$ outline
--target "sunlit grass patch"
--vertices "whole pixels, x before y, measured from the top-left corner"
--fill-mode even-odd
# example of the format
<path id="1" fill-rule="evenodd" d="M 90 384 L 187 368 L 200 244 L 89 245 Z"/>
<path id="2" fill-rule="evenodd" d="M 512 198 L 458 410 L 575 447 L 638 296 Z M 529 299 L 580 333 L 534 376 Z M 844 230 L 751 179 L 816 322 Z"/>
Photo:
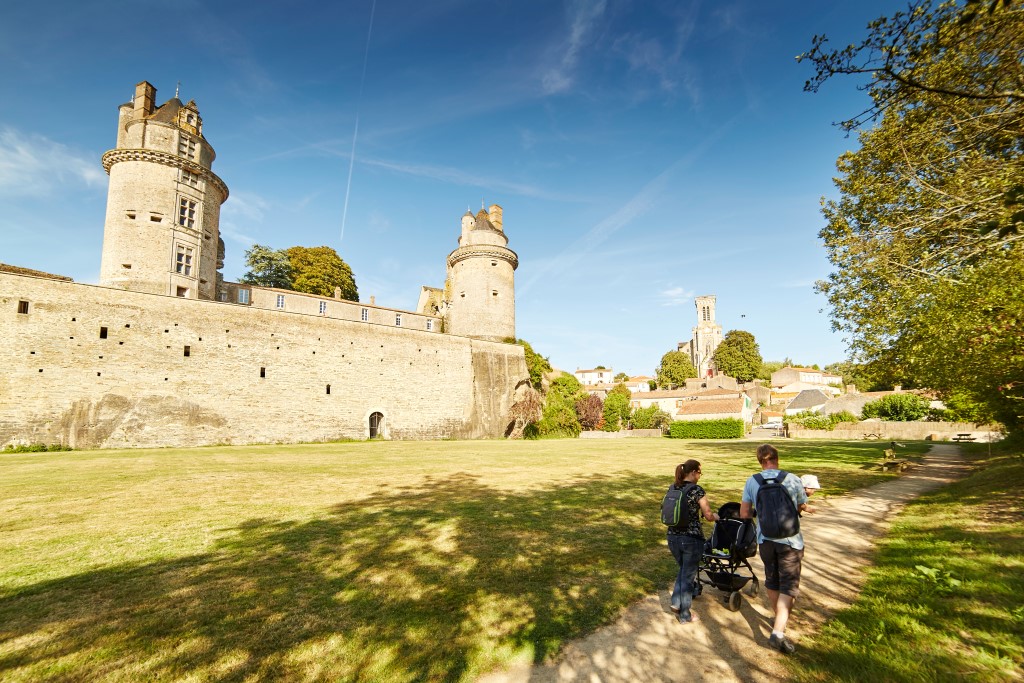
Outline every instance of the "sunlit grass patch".
<path id="1" fill-rule="evenodd" d="M 1024 510 L 1020 496 L 1020 482 L 1024 481 L 1024 461 L 1019 454 L 990 457 L 978 462 L 979 469 L 970 478 L 912 502 L 898 518 L 887 537 L 880 542 L 876 565 L 870 572 L 863 594 L 853 607 L 840 613 L 799 650 L 792 673 L 797 680 L 881 680 L 890 681 L 1019 680 L 1024 662 L 1024 617 L 1021 613 L 1021 597 L 1024 593 Z"/>
<path id="2" fill-rule="evenodd" d="M 568 641 L 614 619 L 627 604 L 666 585 L 675 572 L 657 510 L 676 464 L 692 456 L 701 460 L 712 505 L 738 499 L 745 479 L 757 468 L 753 442 L 681 442 L 662 438 L 607 442 L 577 440 L 529 442 L 390 442 L 0 455 L 0 679 L 20 682 L 59 678 L 101 680 L 468 680 L 495 667 L 550 658 Z M 816 473 L 829 494 L 894 477 L 871 468 L 885 446 L 874 443 L 782 443 L 783 466 L 797 473 Z"/>

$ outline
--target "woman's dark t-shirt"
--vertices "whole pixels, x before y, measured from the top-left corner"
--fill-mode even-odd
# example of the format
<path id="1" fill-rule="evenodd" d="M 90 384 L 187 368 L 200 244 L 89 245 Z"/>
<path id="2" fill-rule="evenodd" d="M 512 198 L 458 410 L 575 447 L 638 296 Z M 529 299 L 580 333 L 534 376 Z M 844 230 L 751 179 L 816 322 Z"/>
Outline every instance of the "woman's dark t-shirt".
<path id="1" fill-rule="evenodd" d="M 685 535 L 704 540 L 705 538 L 701 521 L 702 517 L 699 504 L 699 500 L 706 495 L 705 490 L 699 485 L 694 485 L 688 491 L 686 495 L 685 502 L 688 512 L 688 525 L 668 526 L 668 533 Z M 677 489 L 682 487 L 673 487 Z"/>

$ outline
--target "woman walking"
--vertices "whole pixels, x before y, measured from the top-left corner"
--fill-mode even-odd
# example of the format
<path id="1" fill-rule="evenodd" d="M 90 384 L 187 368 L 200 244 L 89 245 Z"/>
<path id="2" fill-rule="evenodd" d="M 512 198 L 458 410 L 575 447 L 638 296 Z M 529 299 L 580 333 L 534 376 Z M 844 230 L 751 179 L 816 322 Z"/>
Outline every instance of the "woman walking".
<path id="1" fill-rule="evenodd" d="M 679 567 L 671 598 L 671 610 L 678 614 L 679 623 L 688 624 L 698 620 L 690 611 L 693 596 L 694 582 L 705 542 L 704 534 L 701 522 L 701 517 L 709 521 L 718 521 L 718 515 L 710 510 L 705 491 L 698 483 L 702 474 L 701 463 L 691 458 L 676 467 L 673 489 L 685 491 L 682 505 L 686 512 L 677 526 L 668 526 L 667 537 L 668 546 Z"/>

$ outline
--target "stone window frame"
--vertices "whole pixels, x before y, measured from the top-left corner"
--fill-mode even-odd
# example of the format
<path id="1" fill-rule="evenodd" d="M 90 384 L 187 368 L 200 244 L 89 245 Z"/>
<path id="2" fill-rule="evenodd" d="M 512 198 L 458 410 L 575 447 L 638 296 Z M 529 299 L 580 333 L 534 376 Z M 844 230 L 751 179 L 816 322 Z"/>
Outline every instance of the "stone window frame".
<path id="1" fill-rule="evenodd" d="M 433 322 L 435 322 L 431 319 L 426 320 L 426 330 L 429 331 L 433 331 Z"/>
<path id="2" fill-rule="evenodd" d="M 194 267 L 195 248 L 186 244 L 181 243 L 177 243 L 175 250 L 175 259 L 174 263 L 175 269 L 175 273 L 188 277 L 192 277 L 192 271 Z"/>
<path id="3" fill-rule="evenodd" d="M 246 289 L 238 289 L 237 292 L 237 303 L 247 305 L 250 303 L 250 290 Z"/>
<path id="4" fill-rule="evenodd" d="M 369 318 L 368 312 L 368 308 L 362 308 L 361 311 L 361 321 L 367 322 Z"/>
<path id="5" fill-rule="evenodd" d="M 180 182 L 188 186 L 196 189 L 200 189 L 201 176 L 198 174 L 183 168 L 181 171 L 181 175 Z"/>
<path id="6" fill-rule="evenodd" d="M 323 315 L 327 313 L 327 302 L 325 301 L 320 301 L 319 304 L 319 312 L 322 316 Z"/>
<path id="7" fill-rule="evenodd" d="M 285 295 L 281 294 L 278 294 L 276 300 L 276 309 L 285 309 Z"/>
<path id="8" fill-rule="evenodd" d="M 195 230 L 197 227 L 198 218 L 200 214 L 200 202 L 196 199 L 183 195 L 179 195 L 178 210 L 178 225 L 187 228 Z"/>
<path id="9" fill-rule="evenodd" d="M 191 160 L 196 160 L 197 150 L 197 146 L 196 141 L 189 136 L 181 133 L 179 136 L 178 155 Z"/>
<path id="10" fill-rule="evenodd" d="M 402 316 L 400 313 L 396 313 L 395 316 L 395 326 L 400 327 L 402 326 Z"/>

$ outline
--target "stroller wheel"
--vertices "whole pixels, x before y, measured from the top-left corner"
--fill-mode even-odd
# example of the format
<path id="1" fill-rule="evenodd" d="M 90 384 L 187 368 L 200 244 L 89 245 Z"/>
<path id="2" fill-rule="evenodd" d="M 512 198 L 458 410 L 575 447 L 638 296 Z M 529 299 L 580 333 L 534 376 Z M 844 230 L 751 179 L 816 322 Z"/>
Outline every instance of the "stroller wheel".
<path id="1" fill-rule="evenodd" d="M 727 606 L 730 611 L 739 611 L 742 601 L 740 593 L 741 592 L 735 591 L 729 594 L 727 601 Z"/>
<path id="2" fill-rule="evenodd" d="M 755 597 L 759 594 L 759 584 L 756 578 L 745 588 L 745 591 L 748 596 Z"/>

